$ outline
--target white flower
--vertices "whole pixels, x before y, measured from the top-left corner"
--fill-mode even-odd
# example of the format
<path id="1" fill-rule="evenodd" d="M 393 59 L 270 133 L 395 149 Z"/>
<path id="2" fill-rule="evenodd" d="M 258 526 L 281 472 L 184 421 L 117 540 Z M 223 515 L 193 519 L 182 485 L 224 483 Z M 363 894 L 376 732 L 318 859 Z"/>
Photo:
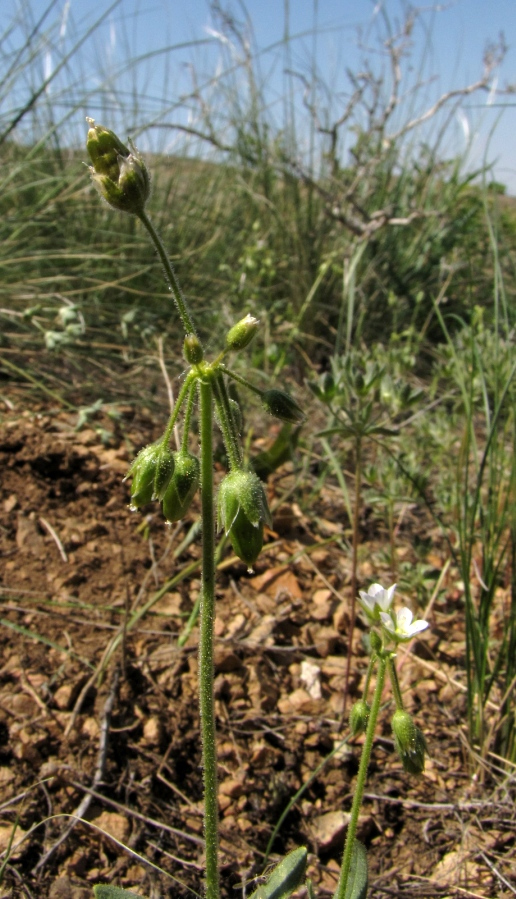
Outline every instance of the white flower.
<path id="1" fill-rule="evenodd" d="M 413 615 L 409 608 L 405 607 L 396 612 L 391 612 L 388 614 L 383 611 L 379 612 L 382 624 L 392 637 L 398 642 L 406 642 L 412 639 L 416 635 L 428 627 L 428 622 L 421 619 L 412 621 Z"/>
<path id="2" fill-rule="evenodd" d="M 380 584 L 376 583 L 371 586 L 367 592 L 363 591 L 359 591 L 359 603 L 370 622 L 379 622 L 381 613 L 386 613 L 391 607 L 396 587 L 396 583 L 387 589 L 384 589 Z"/>

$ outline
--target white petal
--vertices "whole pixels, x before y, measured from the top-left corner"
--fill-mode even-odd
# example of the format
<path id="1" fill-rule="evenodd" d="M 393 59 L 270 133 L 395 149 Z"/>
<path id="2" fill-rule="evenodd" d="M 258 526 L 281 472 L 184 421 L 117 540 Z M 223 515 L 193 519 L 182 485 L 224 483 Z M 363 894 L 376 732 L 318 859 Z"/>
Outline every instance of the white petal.
<path id="1" fill-rule="evenodd" d="M 396 626 L 393 621 L 390 615 L 385 612 L 380 612 L 380 616 L 383 626 L 392 633 L 396 633 Z"/>
<path id="2" fill-rule="evenodd" d="M 405 607 L 398 611 L 397 616 L 397 625 L 396 629 L 403 633 L 407 633 L 410 631 L 413 615 L 410 609 Z"/>
<path id="3" fill-rule="evenodd" d="M 425 620 L 417 620 L 410 625 L 409 631 L 411 635 L 421 632 L 429 626 Z"/>
<path id="4" fill-rule="evenodd" d="M 386 592 L 386 598 L 387 598 L 389 602 L 389 607 L 391 603 L 392 604 L 394 593 L 396 589 L 397 584 L 393 584 Z"/>

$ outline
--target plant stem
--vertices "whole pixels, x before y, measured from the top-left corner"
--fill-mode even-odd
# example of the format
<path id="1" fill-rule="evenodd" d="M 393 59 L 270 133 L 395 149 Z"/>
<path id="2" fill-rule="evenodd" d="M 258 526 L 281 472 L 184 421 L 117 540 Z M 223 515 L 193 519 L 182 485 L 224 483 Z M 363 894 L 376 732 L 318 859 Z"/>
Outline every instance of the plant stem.
<path id="1" fill-rule="evenodd" d="M 215 548 L 214 525 L 212 434 L 213 414 L 212 384 L 201 380 L 200 387 L 201 494 L 202 512 L 202 576 L 200 620 L 199 677 L 199 694 L 204 790 L 204 825 L 206 860 L 206 899 L 219 899 L 218 835 L 217 771 L 213 685 L 213 625 L 215 614 L 215 565 L 214 556 Z"/>
<path id="2" fill-rule="evenodd" d="M 349 633 L 348 651 L 345 678 L 344 695 L 344 705 L 343 714 L 345 713 L 347 703 L 353 651 L 353 641 L 356 619 L 356 600 L 359 534 L 359 517 L 361 501 L 362 455 L 362 440 L 361 435 L 357 433 L 355 447 L 356 451 L 355 486 L 355 498 L 353 514 L 353 522 L 351 576 L 351 599 Z"/>
<path id="3" fill-rule="evenodd" d="M 176 306 L 184 327 L 187 334 L 196 334 L 194 324 L 184 295 L 168 255 L 160 238 L 147 214 L 143 211 L 138 217 L 146 229 L 154 245 L 162 263 Z"/>
<path id="4" fill-rule="evenodd" d="M 179 393 L 162 438 L 163 445 L 168 445 L 170 441 L 174 427 L 176 423 L 180 410 L 189 391 L 192 392 L 192 386 L 195 380 L 195 376 L 190 373 L 185 380 Z M 187 430 L 186 423 L 185 424 L 185 430 Z"/>
<path id="5" fill-rule="evenodd" d="M 221 368 L 224 372 L 236 382 L 240 384 L 261 398 L 263 395 L 263 390 L 257 387 L 245 378 L 227 367 L 224 363 Z"/>
<path id="6" fill-rule="evenodd" d="M 356 785 L 343 855 L 342 867 L 335 899 L 346 899 L 346 888 L 350 870 L 359 815 L 366 781 L 367 771 L 371 753 L 376 723 L 380 707 L 387 662 L 383 654 L 378 654 L 378 668 L 377 679 L 360 762 Z"/>
<path id="7" fill-rule="evenodd" d="M 194 403 L 195 402 L 197 386 L 194 381 L 190 386 L 190 391 L 188 397 L 187 405 L 184 416 L 183 433 L 181 444 L 181 450 L 184 454 L 188 452 L 191 421 Z"/>
<path id="8" fill-rule="evenodd" d="M 217 408 L 219 422 L 223 435 L 224 442 L 230 463 L 231 469 L 239 469 L 242 465 L 240 446 L 234 419 L 230 406 L 226 386 L 222 374 L 216 372 L 213 377 L 212 382 L 213 391 Z"/>
<path id="9" fill-rule="evenodd" d="M 402 698 L 396 669 L 393 658 L 389 658 L 387 663 L 394 697 L 397 710 L 403 710 L 404 707 Z"/>

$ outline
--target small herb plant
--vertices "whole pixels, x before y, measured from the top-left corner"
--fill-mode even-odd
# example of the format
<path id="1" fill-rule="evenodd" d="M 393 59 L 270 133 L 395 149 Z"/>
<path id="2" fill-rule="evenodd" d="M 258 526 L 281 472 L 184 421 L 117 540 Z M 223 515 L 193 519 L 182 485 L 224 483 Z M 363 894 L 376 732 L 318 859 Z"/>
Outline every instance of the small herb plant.
<path id="1" fill-rule="evenodd" d="M 264 525 L 271 522 L 264 486 L 255 472 L 244 465 L 240 437 L 240 410 L 227 387 L 232 380 L 258 394 L 266 411 L 287 423 L 298 424 L 305 416 L 293 398 L 279 389 L 261 390 L 228 366 L 227 357 L 248 347 L 260 324 L 249 314 L 228 331 L 224 346 L 214 360 L 208 362 L 190 311 L 166 251 L 145 210 L 150 193 L 150 177 L 143 159 L 133 145 L 125 146 L 113 132 L 89 120 L 87 147 L 91 162 L 91 175 L 103 198 L 115 209 L 136 216 L 147 230 L 161 261 L 185 333 L 183 351 L 188 367 L 179 394 L 161 438 L 140 451 L 127 471 L 131 482 L 131 507 L 137 509 L 152 501 L 160 501 L 166 521 L 177 521 L 185 515 L 198 489 L 201 495 L 202 535 L 202 574 L 200 614 L 199 693 L 203 775 L 206 893 L 207 899 L 220 899 L 216 742 L 213 684 L 213 656 L 215 605 L 215 516 L 212 433 L 215 412 L 221 429 L 230 469 L 219 486 L 217 505 L 218 527 L 224 530 L 237 556 L 251 568 L 263 547 Z M 376 583 L 367 592 L 360 592 L 360 603 L 370 626 L 371 654 L 364 695 L 351 709 L 350 722 L 353 735 L 366 732 L 340 876 L 335 899 L 363 899 L 367 892 L 367 865 L 365 849 L 356 839 L 356 829 L 386 674 L 390 677 L 396 708 L 392 721 L 395 745 L 406 771 L 417 775 L 423 771 L 426 745 L 422 734 L 404 708 L 394 665 L 396 644 L 409 640 L 428 625 L 424 621 L 412 621 L 412 614 L 406 607 L 395 613 L 392 609 L 395 586 L 385 590 Z M 290 852 L 272 872 L 266 883 L 257 889 L 250 899 L 286 899 L 304 880 L 307 857 L 307 848 L 301 847 Z M 108 884 L 94 887 L 96 899 L 133 899 L 134 894 Z M 188 442 L 196 403 L 199 409 L 199 457 L 190 451 Z M 171 451 L 170 440 L 181 413 L 183 417 L 183 436 L 179 450 Z M 376 667 L 376 681 L 372 701 L 368 702 L 369 688 Z M 306 883 L 309 896 L 314 897 L 311 883 Z"/>

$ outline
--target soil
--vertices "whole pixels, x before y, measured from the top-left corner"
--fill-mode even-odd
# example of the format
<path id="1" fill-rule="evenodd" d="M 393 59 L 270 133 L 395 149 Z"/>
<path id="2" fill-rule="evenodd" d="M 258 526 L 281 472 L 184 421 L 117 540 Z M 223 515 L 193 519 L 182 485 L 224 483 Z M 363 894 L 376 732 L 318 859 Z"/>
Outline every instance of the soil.
<path id="1" fill-rule="evenodd" d="M 160 435 L 154 415 L 119 405 L 117 422 L 99 417 L 77 431 L 77 415 L 42 406 L 6 403 L 0 427 L 0 584 L 3 652 L 0 673 L 0 850 L 11 848 L 1 890 L 46 899 L 88 899 L 96 882 L 111 882 L 150 897 L 202 894 L 201 762 L 197 700 L 197 625 L 179 646 L 199 592 L 198 506 L 178 527 L 168 528 L 154 505 L 137 514 L 128 509 L 129 489 L 122 479 L 136 450 Z M 270 860 L 301 844 L 309 849 L 309 872 L 317 897 L 334 894 L 363 737 L 350 740 L 344 716 L 344 691 L 350 617 L 349 525 L 337 490 L 327 481 L 295 493 L 292 462 L 268 479 L 270 502 L 277 507 L 264 549 L 251 574 L 226 548 L 218 569 L 215 666 L 223 890 L 225 899 L 251 892 L 274 828 L 295 792 L 303 789 L 277 831 Z M 394 750 L 390 726 L 392 704 L 383 708 L 372 757 L 359 835 L 369 851 L 370 896 L 510 897 L 516 893 L 514 782 L 492 758 L 480 758 L 467 744 L 463 622 L 460 581 L 432 524 L 418 509 L 406 507 L 398 523 L 397 560 L 416 564 L 416 536 L 427 543 L 425 562 L 441 580 L 426 614 L 432 627 L 397 657 L 406 704 L 426 736 L 430 754 L 422 777 L 405 774 Z M 386 533 L 365 509 L 361 524 L 360 586 L 392 582 Z M 367 663 L 361 622 L 356 623 L 349 703 L 361 694 Z M 414 608 L 415 595 L 404 594 Z"/>

